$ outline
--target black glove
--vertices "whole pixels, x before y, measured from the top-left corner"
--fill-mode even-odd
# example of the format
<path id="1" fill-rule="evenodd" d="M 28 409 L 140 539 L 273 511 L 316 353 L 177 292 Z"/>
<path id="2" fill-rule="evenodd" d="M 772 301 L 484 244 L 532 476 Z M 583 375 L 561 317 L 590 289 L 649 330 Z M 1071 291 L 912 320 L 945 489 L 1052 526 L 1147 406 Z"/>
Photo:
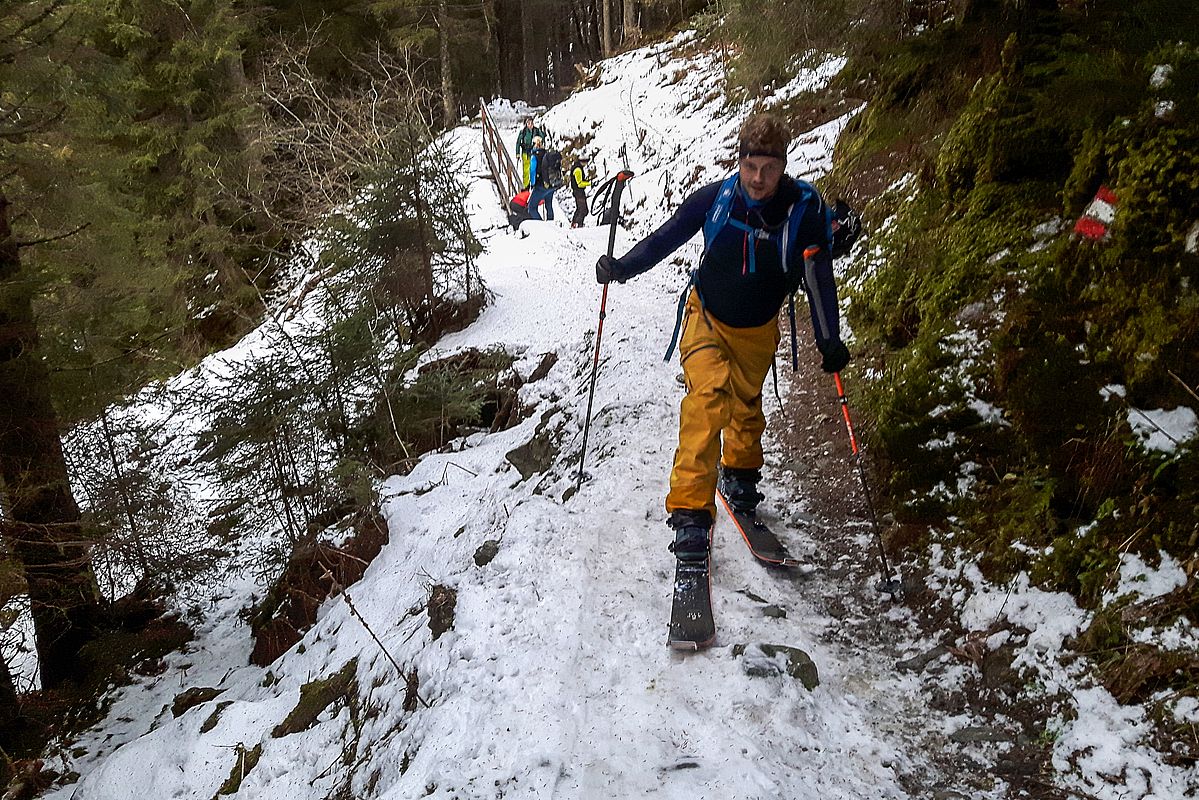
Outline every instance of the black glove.
<path id="1" fill-rule="evenodd" d="M 603 255 L 598 260 L 596 266 L 596 278 L 598 283 L 605 284 L 615 281 L 622 284 L 629 277 L 625 272 L 619 260 L 609 255 Z"/>
<path id="2" fill-rule="evenodd" d="M 839 340 L 826 346 L 822 351 L 822 368 L 825 373 L 837 373 L 844 369 L 850 360 L 850 354 L 845 344 Z"/>

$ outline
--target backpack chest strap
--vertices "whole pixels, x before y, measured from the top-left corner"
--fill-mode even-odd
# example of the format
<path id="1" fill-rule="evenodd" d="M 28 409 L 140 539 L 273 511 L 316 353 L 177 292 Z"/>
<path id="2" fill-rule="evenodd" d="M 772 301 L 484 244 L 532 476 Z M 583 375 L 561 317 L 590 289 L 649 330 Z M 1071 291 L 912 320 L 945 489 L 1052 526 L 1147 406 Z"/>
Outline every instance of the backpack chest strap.
<path id="1" fill-rule="evenodd" d="M 729 217 L 726 222 L 727 225 L 744 232 L 751 237 L 761 240 L 773 240 L 777 238 L 776 234 L 764 229 L 753 227 L 739 220 Z"/>
<path id="2" fill-rule="evenodd" d="M 802 182 L 797 182 L 801 190 L 800 199 L 789 205 L 784 223 L 774 231 L 754 227 L 731 216 L 730 211 L 739 188 L 739 175 L 735 171 L 721 185 L 717 197 L 705 218 L 703 228 L 705 244 L 704 253 L 705 257 L 723 227 L 727 225 L 743 232 L 743 274 L 756 272 L 756 244 L 762 240 L 778 242 L 781 267 L 784 273 L 789 272 L 791 251 L 796 245 L 800 225 L 809 200 L 813 193 L 810 186 Z M 754 246 L 749 246 L 752 237 Z"/>
<path id="3" fill-rule="evenodd" d="M 763 240 L 770 241 L 775 237 L 767 231 L 762 229 L 753 227 L 730 216 L 726 221 L 727 225 L 743 232 L 745 236 L 743 243 L 743 273 L 756 274 L 756 255 L 757 243 Z"/>

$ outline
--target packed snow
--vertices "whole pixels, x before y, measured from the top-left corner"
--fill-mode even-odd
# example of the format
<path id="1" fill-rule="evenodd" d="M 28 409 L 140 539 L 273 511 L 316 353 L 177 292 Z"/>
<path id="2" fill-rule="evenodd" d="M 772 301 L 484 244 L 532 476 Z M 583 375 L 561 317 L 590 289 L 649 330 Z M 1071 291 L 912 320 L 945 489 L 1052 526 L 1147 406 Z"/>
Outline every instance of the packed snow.
<path id="1" fill-rule="evenodd" d="M 969 717 L 928 709 L 917 676 L 892 672 L 893 654 L 834 644 L 824 634 L 840 625 L 804 595 L 804 578 L 767 571 L 754 562 L 725 519 L 717 522 L 713 606 L 719 633 L 715 648 L 683 656 L 665 647 L 672 567 L 663 508 L 681 393 L 676 366 L 662 361 L 694 243 L 651 272 L 609 292 L 584 484 L 573 491 L 600 301 L 593 265 L 607 245 L 608 229 L 568 229 L 563 208 L 554 222 L 525 222 L 520 236 L 508 230 L 492 184 L 480 177 L 471 182 L 469 200 L 475 230 L 485 246 L 479 270 L 495 298 L 473 325 L 438 342 L 426 361 L 471 348 L 504 347 L 526 376 L 547 352 L 559 357 L 547 376 L 520 389 L 525 420 L 504 432 L 466 436 L 381 485 L 391 541 L 347 594 L 328 600 L 302 642 L 267 668 L 247 665 L 252 644 L 243 612 L 263 590 L 247 577 L 227 580 L 189 616 L 198 635 L 185 651 L 169 656 L 167 673 L 113 692 L 106 720 L 62 748 L 55 767 L 81 776 L 46 796 L 82 800 L 213 797 L 231 774 L 241 777 L 239 796 L 261 798 L 631 798 L 913 798 L 901 780 L 929 764 L 928 744 L 969 726 Z M 622 207 L 629 229 L 617 232 L 617 255 L 669 215 L 691 188 L 726 175 L 745 109 L 723 105 L 720 61 L 683 34 L 673 42 L 626 53 L 603 63 L 599 82 L 547 111 L 542 119 L 556 138 L 580 140 L 600 178 L 624 166 L 636 172 Z M 1195 775 L 1156 761 L 1143 742 L 1143 709 L 1118 706 L 1104 690 L 1072 683 L 1076 717 L 1061 722 L 1054 763 L 1100 798 L 1195 796 Z M 1030 630 L 1021 658 L 1047 681 L 1070 682 L 1052 656 L 1088 619 L 1069 596 L 1036 590 L 1024 576 L 1011 587 L 991 587 L 961 555 L 939 551 L 932 578 L 942 593 L 959 592 L 966 627 L 986 631 L 998 620 Z M 311 681 L 329 678 L 353 660 L 354 701 L 333 703 L 306 731 L 274 735 Z M 790 173 L 815 180 L 826 170 L 849 113 L 797 138 L 789 154 Z M 784 644 L 805 650 L 818 668 L 820 685 L 809 691 L 757 644 Z M 457 593 L 454 627 L 434 641 L 423 608 L 435 583 Z M 546 467 L 526 478 L 508 460 L 509 452 L 539 437 L 553 445 Z M 220 380 L 221 364 L 251 358 L 266 339 L 259 334 L 193 372 L 187 380 Z M 472 159 L 464 174 L 483 175 L 479 128 L 468 124 L 447 134 Z M 774 97 L 790 97 L 830 79 L 841 64 L 835 59 L 801 74 Z M 215 687 L 220 695 L 174 718 L 173 698 L 191 687 Z M 821 545 L 784 519 L 778 527 L 797 552 Z M 500 105 L 509 141 L 524 106 Z M 486 542 L 498 542 L 495 559 L 477 567 L 474 554 Z M 910 611 L 879 606 L 894 625 L 908 625 Z M 968 668 L 955 662 L 938 677 L 949 686 Z M 1177 703 L 1179 720 L 1199 719 L 1195 704 Z M 1152 587 L 1177 580 L 1163 560 Z M 1138 584 L 1132 561 L 1120 587 Z M 981 418 L 1000 414 L 976 400 Z M 911 651 L 932 647 L 912 634 Z"/>

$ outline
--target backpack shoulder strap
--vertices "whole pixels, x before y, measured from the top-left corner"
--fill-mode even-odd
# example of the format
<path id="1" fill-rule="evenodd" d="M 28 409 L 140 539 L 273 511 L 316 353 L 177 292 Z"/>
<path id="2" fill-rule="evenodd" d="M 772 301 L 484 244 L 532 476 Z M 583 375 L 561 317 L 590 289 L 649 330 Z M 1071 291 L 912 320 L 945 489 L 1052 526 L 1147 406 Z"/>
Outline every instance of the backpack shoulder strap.
<path id="1" fill-rule="evenodd" d="M 739 174 L 735 172 L 724 180 L 719 190 L 716 198 L 705 217 L 703 228 L 705 253 L 710 248 L 715 238 L 727 223 L 732 203 L 739 182 Z"/>
<path id="2" fill-rule="evenodd" d="M 788 218 L 780 243 L 780 256 L 785 274 L 789 270 L 792 257 L 797 248 L 802 248 L 812 243 L 803 243 L 799 241 L 799 230 L 808 207 L 813 199 L 819 200 L 820 196 L 812 185 L 804 181 L 796 179 L 795 183 L 800 191 L 800 198 L 792 204 L 788 211 Z M 829 211 L 826 206 L 824 213 L 826 229 L 830 223 Z"/>

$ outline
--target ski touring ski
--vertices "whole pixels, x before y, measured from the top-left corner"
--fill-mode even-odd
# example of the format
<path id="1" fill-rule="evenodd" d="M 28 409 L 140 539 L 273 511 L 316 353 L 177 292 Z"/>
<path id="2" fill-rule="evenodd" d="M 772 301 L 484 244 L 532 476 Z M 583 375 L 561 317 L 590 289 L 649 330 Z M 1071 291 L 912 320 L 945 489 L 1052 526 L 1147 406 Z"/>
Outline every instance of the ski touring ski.
<path id="1" fill-rule="evenodd" d="M 711 567 L 711 529 L 709 529 L 709 556 L 701 561 L 689 561 L 677 560 L 671 617 L 669 626 L 668 645 L 674 649 L 695 651 L 709 646 L 714 642 L 716 634 L 711 605 L 710 587 Z"/>
<path id="2" fill-rule="evenodd" d="M 761 563 L 772 566 L 788 567 L 797 566 L 801 563 L 789 554 L 785 547 L 767 525 L 758 519 L 754 511 L 742 512 L 736 511 L 722 493 L 718 491 L 717 496 L 732 520 L 755 558 Z"/>

